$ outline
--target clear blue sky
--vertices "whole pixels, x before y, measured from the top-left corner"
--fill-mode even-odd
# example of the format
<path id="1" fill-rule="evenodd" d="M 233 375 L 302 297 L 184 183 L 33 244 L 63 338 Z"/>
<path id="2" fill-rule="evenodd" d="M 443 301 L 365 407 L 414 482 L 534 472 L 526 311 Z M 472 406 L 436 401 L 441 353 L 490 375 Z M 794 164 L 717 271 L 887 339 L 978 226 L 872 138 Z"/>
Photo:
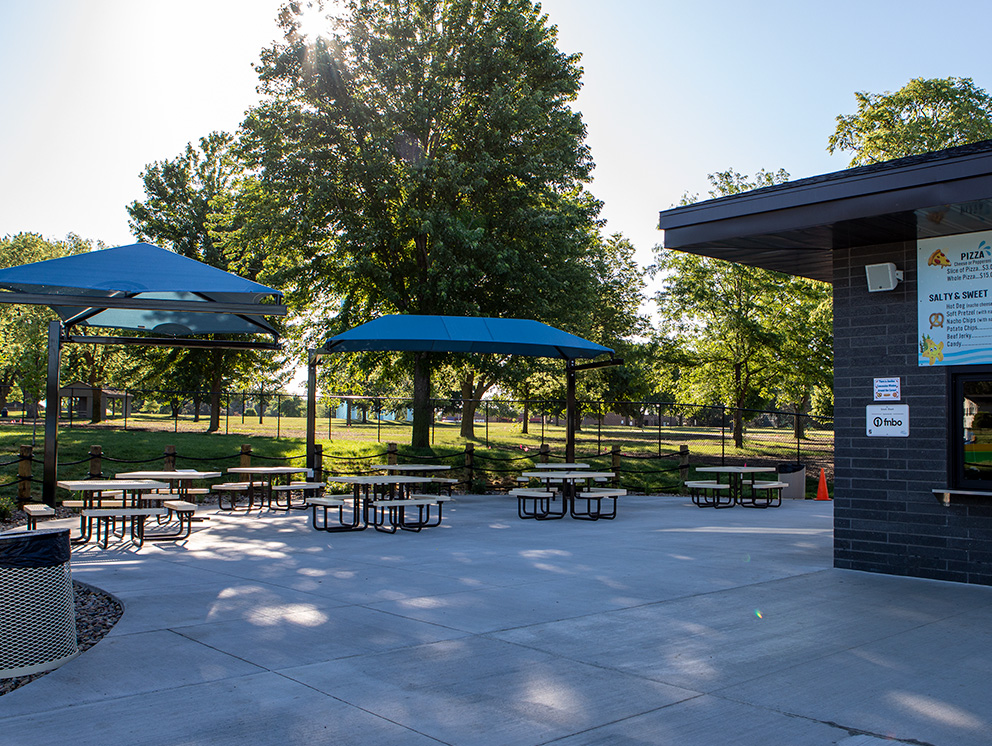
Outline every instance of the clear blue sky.
<path id="1" fill-rule="evenodd" d="M 583 54 L 584 88 L 580 101 L 597 167 L 592 192 L 604 201 L 609 232 L 621 232 L 633 241 L 644 264 L 662 235 L 654 229 L 658 211 L 674 205 L 685 191 L 706 195 L 708 173 L 732 167 L 741 172 L 785 168 L 795 179 L 845 168 L 849 158 L 825 152 L 836 115 L 854 111 L 854 91 L 896 90 L 913 77 L 972 77 L 982 88 L 992 88 L 988 57 L 992 2 L 967 0 L 942 5 L 906 0 L 837 0 L 825 2 L 711 0 L 545 0 L 542 7 L 559 29 L 559 48 Z M 275 37 L 276 0 L 0 0 L 0 236 L 30 230 L 54 239 L 71 232 L 112 245 L 131 243 L 125 205 L 143 196 L 139 175 L 146 163 L 176 156 L 187 143 L 213 130 L 234 130 L 255 98 L 253 65 L 259 50 Z"/>

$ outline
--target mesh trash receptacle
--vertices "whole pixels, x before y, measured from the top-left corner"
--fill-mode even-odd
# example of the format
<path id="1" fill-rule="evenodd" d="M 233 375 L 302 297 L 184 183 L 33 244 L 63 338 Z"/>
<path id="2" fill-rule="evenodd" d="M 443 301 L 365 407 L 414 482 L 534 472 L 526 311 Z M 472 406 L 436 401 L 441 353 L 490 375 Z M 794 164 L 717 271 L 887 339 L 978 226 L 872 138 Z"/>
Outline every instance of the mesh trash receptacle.
<path id="1" fill-rule="evenodd" d="M 798 463 L 783 463 L 777 465 L 776 470 L 779 481 L 784 483 L 788 486 L 782 489 L 781 496 L 784 499 L 805 499 L 806 484 L 805 476 L 806 468 L 804 464 Z"/>
<path id="2" fill-rule="evenodd" d="M 28 675 L 54 669 L 78 655 L 75 613 L 75 600 L 70 571 L 70 533 L 68 529 L 34 531 L 0 536 L 0 679 Z"/>

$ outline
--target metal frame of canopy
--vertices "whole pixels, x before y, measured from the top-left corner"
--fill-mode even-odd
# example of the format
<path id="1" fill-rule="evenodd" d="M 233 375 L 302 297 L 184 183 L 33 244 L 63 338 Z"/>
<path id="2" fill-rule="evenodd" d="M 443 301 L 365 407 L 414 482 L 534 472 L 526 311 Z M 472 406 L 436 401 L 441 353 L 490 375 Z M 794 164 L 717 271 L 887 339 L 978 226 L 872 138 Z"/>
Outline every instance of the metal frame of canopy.
<path id="1" fill-rule="evenodd" d="M 307 464 L 314 469 L 316 437 L 316 368 L 322 355 L 339 352 L 375 351 L 446 352 L 482 354 L 515 354 L 562 359 L 566 360 L 566 460 L 572 462 L 575 458 L 575 430 L 574 413 L 576 408 L 575 375 L 581 371 L 623 364 L 621 359 L 613 358 L 609 360 L 578 365 L 576 358 L 591 358 L 608 353 L 613 355 L 613 350 L 536 321 L 520 319 L 395 315 L 380 318 L 331 338 L 324 347 L 308 350 L 307 405 Z"/>
<path id="2" fill-rule="evenodd" d="M 134 244 L 0 270 L 0 303 L 50 306 L 61 318 L 49 323 L 46 391 L 45 442 L 42 500 L 50 506 L 54 505 L 56 483 L 61 351 L 64 343 L 135 345 L 206 349 L 279 350 L 278 332 L 261 317 L 287 315 L 285 305 L 258 303 L 264 297 L 283 298 L 279 291 L 148 244 Z M 219 339 L 188 339 L 175 336 L 163 337 L 71 335 L 67 332 L 75 326 L 96 326 L 171 334 L 269 334 L 273 342 Z M 201 287 L 180 287 L 188 279 Z M 106 320 L 99 315 L 115 308 Z"/>

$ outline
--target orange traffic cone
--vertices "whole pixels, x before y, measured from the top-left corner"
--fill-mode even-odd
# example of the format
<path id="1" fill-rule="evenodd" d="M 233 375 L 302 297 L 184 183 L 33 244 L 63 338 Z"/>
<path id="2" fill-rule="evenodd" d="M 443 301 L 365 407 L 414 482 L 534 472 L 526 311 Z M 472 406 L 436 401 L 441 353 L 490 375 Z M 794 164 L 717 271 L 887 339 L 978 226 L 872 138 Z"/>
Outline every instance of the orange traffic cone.
<path id="1" fill-rule="evenodd" d="M 830 499 L 827 488 L 824 468 L 821 468 L 821 470 L 816 500 L 824 501 L 829 501 Z"/>

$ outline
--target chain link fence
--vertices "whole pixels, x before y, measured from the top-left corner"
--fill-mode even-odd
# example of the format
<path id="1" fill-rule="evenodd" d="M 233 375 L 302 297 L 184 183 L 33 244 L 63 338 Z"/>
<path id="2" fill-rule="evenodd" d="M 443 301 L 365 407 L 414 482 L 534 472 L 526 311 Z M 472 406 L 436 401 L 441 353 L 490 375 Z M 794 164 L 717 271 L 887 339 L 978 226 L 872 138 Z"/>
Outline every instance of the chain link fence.
<path id="1" fill-rule="evenodd" d="M 833 421 L 829 418 L 771 410 L 736 410 L 725 406 L 664 402 L 579 401 L 581 420 L 577 434 L 576 449 L 600 452 L 618 445 L 624 452 L 661 454 L 689 444 L 695 459 L 716 463 L 737 463 L 752 459 L 805 463 L 809 469 L 833 471 Z M 85 397 L 62 397 L 61 427 L 102 428 L 238 434 L 275 437 L 305 438 L 306 402 L 303 396 L 291 393 L 256 391 L 224 392 L 215 397 L 208 393 L 129 389 L 105 398 L 97 405 Z M 431 444 L 440 446 L 472 441 L 487 448 L 536 448 L 545 443 L 562 448 L 566 437 L 565 404 L 564 400 L 434 399 Z M 412 422 L 412 399 L 333 395 L 319 397 L 317 411 L 317 438 L 328 441 L 409 442 Z"/>

